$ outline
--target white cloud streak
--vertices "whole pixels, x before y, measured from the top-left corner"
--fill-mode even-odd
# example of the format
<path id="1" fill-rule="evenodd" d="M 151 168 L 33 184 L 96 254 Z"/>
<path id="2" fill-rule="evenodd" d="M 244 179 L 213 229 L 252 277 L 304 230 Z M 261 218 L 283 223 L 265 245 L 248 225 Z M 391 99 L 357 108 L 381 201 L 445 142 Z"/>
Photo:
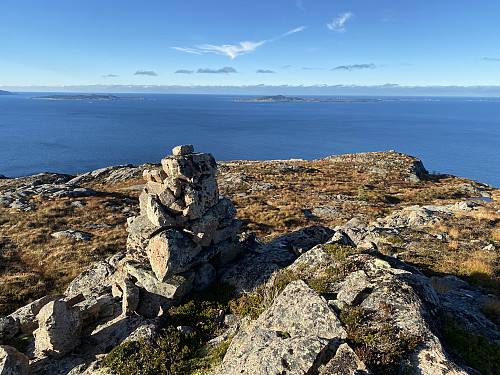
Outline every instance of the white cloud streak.
<path id="1" fill-rule="evenodd" d="M 341 33 L 345 32 L 345 28 L 344 25 L 346 21 L 350 19 L 353 15 L 353 13 L 349 11 L 350 12 L 345 12 L 341 14 L 336 18 L 335 17 L 331 23 L 327 23 L 326 25 L 329 30 L 335 31 Z"/>
<path id="2" fill-rule="evenodd" d="M 216 45 L 208 44 L 197 45 L 193 47 L 170 47 L 173 49 L 183 52 L 201 55 L 209 53 L 213 53 L 227 56 L 233 59 L 239 56 L 253 52 L 258 48 L 267 43 L 272 42 L 292 34 L 305 30 L 306 26 L 301 26 L 286 32 L 275 38 L 256 42 L 250 41 L 242 41 L 235 45 L 231 44 Z"/>

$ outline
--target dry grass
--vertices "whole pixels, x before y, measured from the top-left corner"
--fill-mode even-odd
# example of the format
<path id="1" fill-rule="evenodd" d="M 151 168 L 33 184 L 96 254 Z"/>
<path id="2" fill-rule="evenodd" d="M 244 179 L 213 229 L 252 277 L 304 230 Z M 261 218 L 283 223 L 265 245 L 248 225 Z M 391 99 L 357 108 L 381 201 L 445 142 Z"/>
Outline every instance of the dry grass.
<path id="1" fill-rule="evenodd" d="M 471 181 L 450 176 L 431 176 L 425 181 L 405 182 L 407 163 L 414 159 L 403 157 L 404 163 L 395 163 L 383 173 L 374 171 L 370 159 L 364 162 L 344 161 L 240 161 L 220 163 L 218 176 L 221 192 L 229 196 L 238 210 L 237 218 L 243 221 L 242 231 L 253 231 L 266 242 L 287 232 L 311 225 L 337 226 L 356 216 L 368 222 L 387 216 L 396 209 L 415 204 L 450 204 L 471 196 L 461 191 L 460 184 Z M 71 208 L 70 203 L 76 199 L 63 198 L 47 200 L 41 197 L 31 198 L 38 210 L 31 212 L 12 211 L 0 205 L 0 316 L 36 298 L 61 292 L 74 277 L 91 264 L 125 248 L 126 236 L 125 225 L 126 217 L 136 215 L 139 190 L 123 190 L 124 187 L 143 184 L 141 179 L 129 180 L 116 184 L 106 184 L 104 177 L 84 184 L 100 192 L 100 196 L 77 199 L 87 203 L 83 208 Z M 387 244 L 387 252 L 399 254 L 401 258 L 431 274 L 448 273 L 464 277 L 477 285 L 485 286 L 500 294 L 499 266 L 500 217 L 494 203 L 480 203 L 484 207 L 476 212 L 444 221 L 429 229 L 429 233 L 443 232 L 453 237 L 445 241 L 429 238 L 416 232 L 409 232 L 402 237 L 402 241 Z M 75 229 L 93 234 L 92 240 L 78 242 L 67 239 L 52 239 L 51 233 L 67 229 Z M 335 206 L 339 216 L 309 215 L 313 208 Z M 252 190 L 253 184 L 271 183 L 277 188 L 266 190 Z M 108 223 L 112 228 L 88 229 L 83 226 L 91 223 L 95 224 Z M 494 243 L 497 250 L 485 255 L 482 249 L 486 243 Z M 390 163 L 394 155 L 381 153 L 380 158 L 388 157 Z M 494 189 L 492 196 L 499 202 L 500 194 Z M 124 213 L 124 206 L 134 207 L 132 212 Z M 231 181 L 230 177 L 238 175 L 242 178 Z"/>
<path id="2" fill-rule="evenodd" d="M 69 206 L 74 199 L 65 198 L 45 200 L 40 197 L 34 197 L 33 202 L 37 207 L 36 211 L 22 212 L 0 207 L 0 258 L 1 262 L 0 275 L 0 315 L 6 314 L 17 307 L 49 293 L 61 293 L 71 280 L 92 263 L 116 252 L 123 250 L 126 240 L 125 224 L 127 215 L 122 212 L 123 199 L 112 195 L 77 199 L 87 204 L 80 209 Z M 68 229 L 73 229 L 83 231 L 94 235 L 89 241 L 77 241 L 65 238 L 57 239 L 51 237 L 51 233 Z M 85 228 L 86 224 L 109 224 L 111 227 L 93 229 Z"/>

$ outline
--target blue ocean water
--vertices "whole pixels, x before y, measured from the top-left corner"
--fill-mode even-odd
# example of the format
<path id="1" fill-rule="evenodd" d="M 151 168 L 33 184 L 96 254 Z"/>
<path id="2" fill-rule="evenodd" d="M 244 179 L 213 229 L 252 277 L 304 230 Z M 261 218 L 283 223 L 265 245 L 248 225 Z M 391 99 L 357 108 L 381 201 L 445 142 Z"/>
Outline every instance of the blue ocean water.
<path id="1" fill-rule="evenodd" d="M 217 160 L 252 159 L 256 160 L 297 158 L 314 159 L 334 154 L 394 150 L 421 158 L 428 171 L 457 175 L 500 187 L 500 101 L 459 98 L 436 98 L 432 100 L 328 103 L 254 103 L 233 101 L 242 97 L 215 95 L 126 95 L 144 97 L 148 100 L 130 101 L 73 101 L 29 100 L 28 97 L 48 94 L 22 93 L 14 96 L 0 96 L 0 174 L 11 177 L 33 174 L 45 171 L 65 173 L 80 173 L 111 165 L 131 163 L 159 162 L 175 145 L 192 143 L 199 152 L 211 152 Z"/>

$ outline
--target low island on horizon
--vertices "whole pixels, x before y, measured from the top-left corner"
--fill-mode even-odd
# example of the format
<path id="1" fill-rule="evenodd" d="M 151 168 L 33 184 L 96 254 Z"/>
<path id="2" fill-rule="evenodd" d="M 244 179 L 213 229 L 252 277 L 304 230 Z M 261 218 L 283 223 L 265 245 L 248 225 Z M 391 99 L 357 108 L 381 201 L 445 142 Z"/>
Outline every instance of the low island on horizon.
<path id="1" fill-rule="evenodd" d="M 27 98 L 30 99 L 53 100 L 101 100 L 99 101 L 106 100 L 145 100 L 145 98 L 137 97 L 120 97 L 109 94 L 104 95 L 88 94 L 82 95 L 84 94 L 77 95 L 60 94 L 56 95 L 51 95 L 45 96 L 33 97 Z"/>
<path id="2" fill-rule="evenodd" d="M 312 98 L 290 97 L 285 96 L 281 95 L 276 95 L 272 96 L 263 96 L 256 98 L 245 99 L 237 100 L 235 101 L 242 102 L 306 102 L 373 102 L 396 101 L 429 101 L 433 99 L 424 98 L 420 99 L 410 98 L 349 98 L 345 97 L 331 98 Z"/>

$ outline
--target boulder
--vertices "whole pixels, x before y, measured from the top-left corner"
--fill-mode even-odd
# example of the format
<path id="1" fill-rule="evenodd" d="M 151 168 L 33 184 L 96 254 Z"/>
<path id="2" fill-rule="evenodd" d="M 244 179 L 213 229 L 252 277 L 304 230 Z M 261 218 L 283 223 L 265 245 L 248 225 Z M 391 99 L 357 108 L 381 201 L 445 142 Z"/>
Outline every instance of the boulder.
<path id="1" fill-rule="evenodd" d="M 81 293 L 87 298 L 90 296 L 98 296 L 110 291 L 112 284 L 111 277 L 116 270 L 111 265 L 104 261 L 100 261 L 85 270 L 73 280 L 67 288 L 65 294 L 69 296 L 74 296 Z"/>
<path id="2" fill-rule="evenodd" d="M 0 375 L 27 375 L 29 372 L 29 359 L 23 354 L 19 352 L 14 348 L 6 345 L 0 345 Z"/>
<path id="3" fill-rule="evenodd" d="M 43 307 L 37 316 L 39 324 L 39 328 L 34 331 L 35 343 L 35 352 L 41 355 L 45 355 L 55 357 L 60 357 L 70 352 L 77 347 L 80 341 L 80 336 L 82 325 L 82 319 L 78 307 L 71 307 L 67 302 L 61 301 L 52 301 Z"/>
<path id="4" fill-rule="evenodd" d="M 200 217 L 219 202 L 219 195 L 218 186 L 215 177 L 211 175 L 203 178 L 200 178 L 197 184 L 189 184 L 184 187 L 184 204 L 183 215 L 188 217 L 190 219 L 195 219 Z"/>
<path id="5" fill-rule="evenodd" d="M 123 270 L 135 279 L 135 284 L 140 288 L 144 289 L 148 292 L 173 300 L 178 301 L 187 293 L 189 292 L 193 283 L 194 275 L 194 271 L 187 271 L 181 274 L 173 275 L 167 278 L 163 281 L 159 281 L 155 276 L 154 272 L 141 266 L 130 262 L 125 264 Z"/>
<path id="6" fill-rule="evenodd" d="M 147 198 L 146 208 L 146 212 L 147 216 L 151 223 L 157 227 L 174 227 L 178 225 L 180 221 L 177 216 L 169 213 L 158 201 L 158 197 L 155 195 L 148 195 Z"/>
<path id="7" fill-rule="evenodd" d="M 346 338 L 347 334 L 336 316 L 329 308 L 325 300 L 320 297 L 301 280 L 290 283 L 275 300 L 269 309 L 262 314 L 257 320 L 239 332 L 232 341 L 217 374 L 268 374 L 273 373 L 302 374 L 315 373 L 321 364 L 326 362 L 332 355 L 332 345 L 342 338 Z"/>

